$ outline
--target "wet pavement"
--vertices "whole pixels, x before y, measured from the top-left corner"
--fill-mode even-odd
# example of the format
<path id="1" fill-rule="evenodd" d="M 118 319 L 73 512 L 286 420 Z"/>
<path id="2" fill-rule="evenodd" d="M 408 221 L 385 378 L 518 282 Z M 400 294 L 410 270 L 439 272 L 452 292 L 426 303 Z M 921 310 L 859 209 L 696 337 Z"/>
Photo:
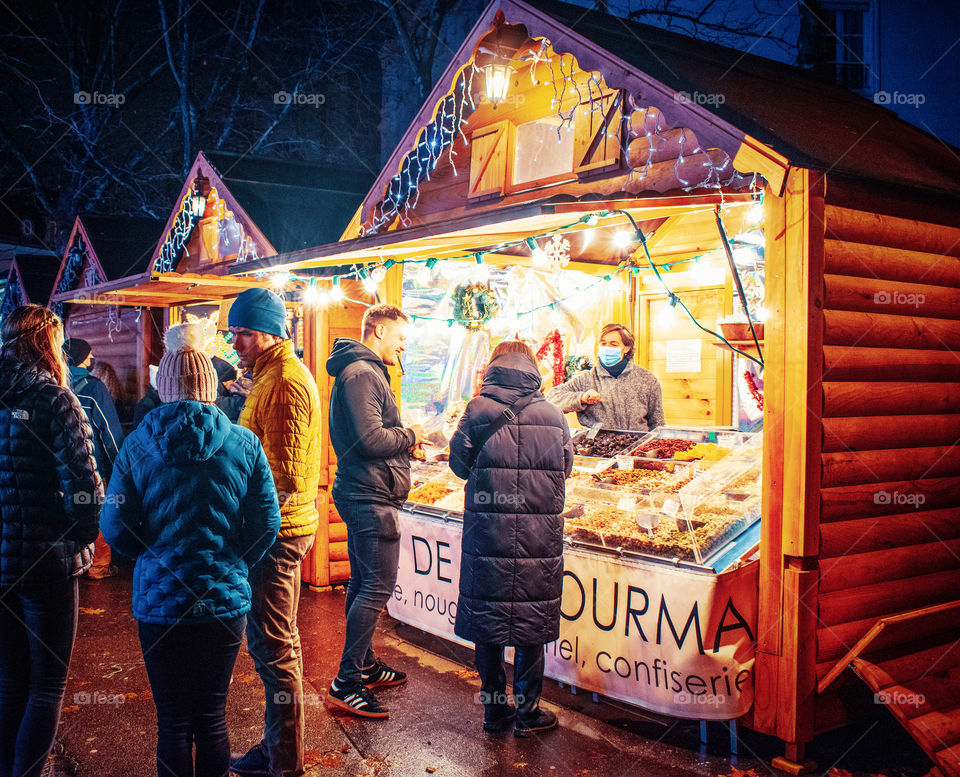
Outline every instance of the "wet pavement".
<path id="1" fill-rule="evenodd" d="M 560 728 L 531 739 L 516 739 L 510 734 L 488 735 L 481 730 L 482 708 L 474 701 L 479 681 L 470 664 L 471 652 L 383 616 L 374 643 L 383 660 L 409 673 L 408 685 L 376 691 L 392 712 L 388 720 L 371 721 L 328 711 L 322 700 L 336 669 L 343 638 L 343 587 L 321 592 L 303 591 L 299 618 L 304 648 L 308 775 L 491 777 L 506 775 L 580 777 L 642 775 L 714 777 L 718 775 L 780 775 L 768 763 L 783 751 L 779 741 L 741 729 L 738 755 L 731 755 L 729 731 L 721 722 L 708 724 L 709 744 L 699 744 L 699 723 L 657 716 L 545 680 L 545 705 L 559 714 Z M 97 582 L 82 580 L 80 621 L 54 761 L 57 774 L 105 777 L 148 777 L 154 774 L 155 713 L 130 607 L 130 572 L 125 568 L 119 577 Z M 921 777 L 930 770 L 930 762 L 885 710 L 876 711 L 861 723 L 817 739 L 809 753 L 831 777 L 883 774 L 887 777 Z M 232 749 L 239 754 L 259 741 L 262 730 L 263 690 L 244 645 L 235 668 L 227 710 Z"/>

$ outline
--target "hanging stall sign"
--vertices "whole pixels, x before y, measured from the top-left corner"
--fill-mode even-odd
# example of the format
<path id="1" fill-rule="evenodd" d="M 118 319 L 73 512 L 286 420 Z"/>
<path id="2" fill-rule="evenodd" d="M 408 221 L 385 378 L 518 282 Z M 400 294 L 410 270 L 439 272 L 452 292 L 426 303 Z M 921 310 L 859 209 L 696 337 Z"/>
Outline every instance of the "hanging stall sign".
<path id="1" fill-rule="evenodd" d="M 743 716 L 752 705 L 757 607 L 758 563 L 752 563 L 720 575 L 639 562 L 624 561 L 569 547 L 564 554 L 564 577 L 559 640 L 546 645 L 546 676 L 666 715 L 692 719 L 725 720 Z M 398 581 L 386 609 L 394 618 L 460 644 L 467 644 L 453 634 L 456 613 L 462 524 L 400 512 L 401 544 Z"/>

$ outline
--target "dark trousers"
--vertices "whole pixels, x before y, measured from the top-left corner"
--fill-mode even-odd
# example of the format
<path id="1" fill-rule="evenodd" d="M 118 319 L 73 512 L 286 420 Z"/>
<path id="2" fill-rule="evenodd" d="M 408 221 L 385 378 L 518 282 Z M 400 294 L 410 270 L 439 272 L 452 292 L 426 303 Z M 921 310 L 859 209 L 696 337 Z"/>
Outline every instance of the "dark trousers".
<path id="1" fill-rule="evenodd" d="M 304 744 L 303 669 L 301 644 L 297 621 L 301 582 L 301 565 L 314 540 L 313 535 L 294 537 L 278 537 L 266 555 L 251 569 L 249 578 L 252 590 L 252 608 L 247 620 L 247 635 L 248 649 L 265 689 L 265 727 L 263 744 L 269 757 L 271 773 L 285 777 L 300 775 L 304 772 Z"/>
<path id="2" fill-rule="evenodd" d="M 54 741 L 76 632 L 78 605 L 78 585 L 75 578 L 28 590 L 18 586 L 0 589 L 0 777 L 35 777 L 40 774 Z"/>
<path id="3" fill-rule="evenodd" d="M 531 722 L 537 718 L 542 693 L 544 666 L 544 645 L 524 645 L 515 647 L 513 692 L 519 723 Z M 504 645 L 476 642 L 475 647 L 475 664 L 481 680 L 481 701 L 487 710 L 492 712 L 507 706 Z"/>
<path id="4" fill-rule="evenodd" d="M 230 680 L 242 640 L 245 618 L 240 618 L 202 623 L 173 625 L 138 623 L 139 635 L 145 664 L 157 711 L 158 732 L 157 753 L 157 772 L 160 777 L 225 777 L 229 771 L 230 749 L 225 716 L 225 707 Z"/>
<path id="5" fill-rule="evenodd" d="M 362 668 L 371 665 L 375 660 L 372 641 L 378 618 L 394 589 L 398 573 L 399 551 L 399 539 L 398 508 L 388 504 L 337 500 L 336 509 L 348 527 L 348 553 L 351 573 L 346 596 L 345 611 L 346 620 L 344 648 L 337 678 L 338 687 L 360 685 Z"/>

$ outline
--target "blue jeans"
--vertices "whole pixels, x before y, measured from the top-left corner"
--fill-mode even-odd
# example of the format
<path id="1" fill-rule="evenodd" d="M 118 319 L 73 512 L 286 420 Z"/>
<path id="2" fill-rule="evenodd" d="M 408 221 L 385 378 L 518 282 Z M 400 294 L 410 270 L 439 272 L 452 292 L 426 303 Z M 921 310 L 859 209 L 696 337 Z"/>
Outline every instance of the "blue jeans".
<path id="1" fill-rule="evenodd" d="M 544 645 L 515 646 L 513 686 L 518 722 L 527 723 L 535 720 L 539 711 L 539 702 L 542 694 L 544 667 Z M 475 647 L 475 663 L 481 682 L 481 700 L 489 713 L 496 709 L 502 709 L 507 705 L 506 694 L 506 676 L 504 664 L 504 645 L 476 642 Z"/>
<path id="2" fill-rule="evenodd" d="M 78 608 L 78 582 L 73 578 L 30 589 L 18 586 L 0 589 L 0 777 L 35 777 L 40 774 L 54 741 L 76 632 Z"/>
<path id="3" fill-rule="evenodd" d="M 371 643 L 378 618 L 394 589 L 397 580 L 400 540 L 397 507 L 388 504 L 339 500 L 335 502 L 337 510 L 347 526 L 348 538 L 348 552 L 351 573 L 346 596 L 345 611 L 346 616 L 345 643 L 337 678 L 337 687 L 353 687 L 361 683 L 362 668 L 373 664 L 375 658 Z"/>
<path id="4" fill-rule="evenodd" d="M 263 743 L 270 760 L 271 773 L 285 777 L 299 775 L 304 771 L 304 745 L 303 668 L 301 644 L 297 621 L 301 582 L 301 563 L 313 544 L 314 535 L 293 537 L 278 537 L 265 556 L 250 569 L 249 578 L 252 590 L 252 608 L 248 616 L 246 632 L 249 652 L 265 688 L 265 727 Z"/>
<path id="5" fill-rule="evenodd" d="M 157 774 L 161 777 L 226 777 L 229 769 L 230 749 L 225 717 L 225 708 L 230 681 L 243 636 L 245 616 L 196 624 L 166 624 L 138 623 L 138 629 L 145 664 L 157 711 L 158 731 L 157 754 Z"/>

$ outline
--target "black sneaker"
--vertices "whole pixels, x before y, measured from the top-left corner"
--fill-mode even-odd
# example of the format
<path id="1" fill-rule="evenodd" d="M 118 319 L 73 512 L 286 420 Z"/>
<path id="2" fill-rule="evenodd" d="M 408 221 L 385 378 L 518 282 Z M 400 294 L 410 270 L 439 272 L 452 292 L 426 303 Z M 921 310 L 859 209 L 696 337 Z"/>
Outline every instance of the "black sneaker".
<path id="1" fill-rule="evenodd" d="M 389 710 L 382 706 L 370 689 L 361 684 L 353 688 L 348 687 L 340 689 L 337 685 L 337 681 L 333 680 L 326 698 L 329 705 L 362 717 L 375 718 L 389 718 Z"/>
<path id="2" fill-rule="evenodd" d="M 269 758 L 262 742 L 250 749 L 246 754 L 239 758 L 235 759 L 231 759 L 230 770 L 241 777 L 269 777 L 270 773 L 269 766 Z"/>
<path id="3" fill-rule="evenodd" d="M 375 663 L 371 666 L 363 669 L 361 675 L 363 685 L 369 688 L 395 686 L 405 683 L 407 679 L 407 674 L 401 671 L 391 668 L 379 659 L 375 659 Z"/>
<path id="4" fill-rule="evenodd" d="M 550 730 L 558 725 L 558 721 L 556 715 L 552 712 L 548 710 L 539 709 L 537 715 L 533 720 L 524 722 L 518 720 L 515 727 L 514 732 L 515 736 L 520 737 L 532 736 L 544 731 Z"/>
<path id="5" fill-rule="evenodd" d="M 513 724 L 516 718 L 516 708 L 505 704 L 503 705 L 490 705 L 485 709 L 483 726 L 483 730 L 489 732 L 497 732 L 506 730 Z"/>

